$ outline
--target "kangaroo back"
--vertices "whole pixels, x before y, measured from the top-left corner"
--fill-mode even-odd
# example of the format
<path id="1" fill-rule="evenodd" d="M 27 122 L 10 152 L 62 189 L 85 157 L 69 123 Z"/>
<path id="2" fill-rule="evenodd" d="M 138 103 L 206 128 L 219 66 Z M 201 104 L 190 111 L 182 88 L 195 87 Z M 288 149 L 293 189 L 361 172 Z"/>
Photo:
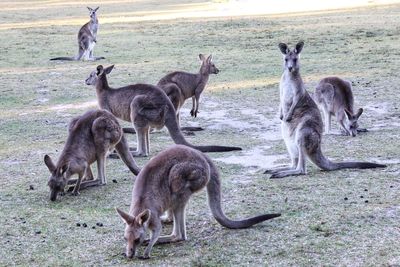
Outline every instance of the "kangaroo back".
<path id="1" fill-rule="evenodd" d="M 281 214 L 265 214 L 237 221 L 227 218 L 222 210 L 221 205 L 221 185 L 218 170 L 209 158 L 206 158 L 210 166 L 210 179 L 207 185 L 208 200 L 211 211 L 215 219 L 223 226 L 232 229 L 236 229 L 247 228 L 255 224 L 274 218 L 281 216 Z"/>

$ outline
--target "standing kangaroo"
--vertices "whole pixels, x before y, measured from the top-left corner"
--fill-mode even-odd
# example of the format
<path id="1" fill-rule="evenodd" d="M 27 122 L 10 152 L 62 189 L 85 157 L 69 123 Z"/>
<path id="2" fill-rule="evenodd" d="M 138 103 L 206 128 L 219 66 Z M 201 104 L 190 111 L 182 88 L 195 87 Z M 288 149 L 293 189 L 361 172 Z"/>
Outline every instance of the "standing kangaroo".
<path id="1" fill-rule="evenodd" d="M 119 209 L 116 210 L 126 224 L 124 237 L 127 241 L 126 252 L 127 257 L 132 258 L 136 253 L 136 247 L 143 243 L 147 231 L 150 231 L 150 240 L 142 258 L 149 258 L 152 247 L 157 243 L 168 243 L 186 240 L 185 207 L 192 194 L 207 186 L 208 201 L 212 214 L 219 223 L 227 228 L 234 229 L 246 228 L 258 223 L 280 216 L 280 214 L 266 214 L 238 221 L 233 221 L 226 217 L 221 207 L 221 191 L 220 176 L 216 167 L 209 157 L 198 151 L 182 145 L 175 145 L 165 150 L 154 157 L 144 166 L 135 181 L 132 193 L 132 199 L 129 214 Z M 172 211 L 174 220 L 172 235 L 161 236 L 162 224 L 160 217 L 166 209 Z"/>
<path id="2" fill-rule="evenodd" d="M 86 85 L 94 85 L 96 88 L 97 98 L 100 108 L 108 110 L 118 118 L 132 123 L 137 135 L 137 151 L 133 152 L 133 156 L 148 156 L 150 151 L 150 146 L 149 133 L 150 127 L 160 129 L 166 125 L 168 131 L 175 143 L 185 145 L 199 150 L 203 152 L 222 152 L 238 150 L 243 150 L 239 147 L 215 146 L 194 146 L 187 142 L 180 129 L 176 120 L 175 109 L 168 97 L 159 87 L 148 84 L 135 84 L 115 89 L 108 86 L 107 76 L 115 66 L 113 65 L 104 69 L 100 64 L 89 76 L 86 80 Z"/>
<path id="3" fill-rule="evenodd" d="M 321 149 L 322 130 L 323 126 L 321 115 L 316 104 L 306 90 L 300 75 L 300 66 L 299 59 L 304 43 L 300 41 L 293 50 L 290 50 L 286 44 L 280 43 L 279 48 L 283 55 L 284 61 L 284 71 L 281 78 L 280 85 L 280 114 L 282 133 L 284 140 L 292 162 L 291 167 L 281 168 L 266 171 L 265 173 L 272 173 L 271 178 L 278 178 L 295 175 L 306 175 L 306 157 L 320 168 L 328 171 L 347 168 L 369 168 L 386 167 L 386 165 L 364 162 L 344 162 L 338 163 L 332 162 L 323 155 Z"/>
<path id="4" fill-rule="evenodd" d="M 321 80 L 317 86 L 314 96 L 314 99 L 322 110 L 324 115 L 325 133 L 330 133 L 331 129 L 331 116 L 334 115 L 342 130 L 345 135 L 350 135 L 354 137 L 357 135 L 358 127 L 358 120 L 363 112 L 362 108 L 358 109 L 357 113 L 354 113 L 354 100 L 352 90 L 351 83 L 337 77 L 328 77 Z"/>
<path id="5" fill-rule="evenodd" d="M 192 108 L 190 112 L 192 117 L 197 117 L 199 105 L 199 99 L 209 79 L 209 74 L 218 74 L 219 70 L 212 61 L 212 55 L 210 55 L 206 58 L 203 54 L 199 54 L 199 58 L 202 62 L 199 73 L 195 74 L 186 72 L 179 71 L 170 73 L 160 79 L 157 85 L 164 90 L 164 91 L 170 99 L 176 111 L 178 125 L 180 125 L 180 110 L 187 98 L 192 98 Z M 191 127 L 184 127 L 185 130 L 202 130 L 201 128 Z"/>
<path id="6" fill-rule="evenodd" d="M 93 54 L 94 47 L 97 42 L 97 33 L 99 26 L 96 11 L 100 8 L 98 7 L 94 9 L 87 7 L 90 13 L 90 21 L 83 25 L 80 29 L 78 33 L 78 55 L 74 57 L 56 57 L 49 60 L 63 60 L 78 61 L 82 59 L 85 60 L 92 60 L 92 61 L 96 60 L 105 59 L 104 57 L 94 57 Z"/>
<path id="7" fill-rule="evenodd" d="M 55 202 L 58 192 L 63 192 L 66 185 L 70 183 L 69 178 L 75 174 L 79 174 L 73 192 L 75 195 L 79 194 L 79 190 L 90 186 L 106 184 L 105 169 L 105 160 L 107 152 L 111 149 L 115 148 L 124 162 L 133 174 L 137 175 L 140 170 L 129 151 L 128 145 L 123 135 L 122 130 L 116 118 L 109 112 L 105 110 L 91 110 L 80 116 L 73 119 L 69 126 L 69 134 L 64 148 L 56 165 L 53 162 L 49 156 L 45 154 L 44 161 L 51 174 L 48 184 L 50 188 L 50 200 Z M 97 160 L 98 178 L 94 181 L 90 165 Z M 93 181 L 85 181 L 81 184 L 82 178 Z"/>

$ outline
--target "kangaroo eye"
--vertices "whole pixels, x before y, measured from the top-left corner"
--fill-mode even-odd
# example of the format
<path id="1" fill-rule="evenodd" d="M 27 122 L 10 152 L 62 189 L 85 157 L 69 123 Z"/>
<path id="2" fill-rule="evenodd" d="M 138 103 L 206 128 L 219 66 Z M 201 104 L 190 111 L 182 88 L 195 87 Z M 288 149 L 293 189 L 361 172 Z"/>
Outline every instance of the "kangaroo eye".
<path id="1" fill-rule="evenodd" d="M 285 59 L 286 63 L 288 60 L 286 57 Z"/>
<path id="2" fill-rule="evenodd" d="M 293 58 L 293 62 L 296 63 L 297 61 L 296 57 L 294 60 Z"/>

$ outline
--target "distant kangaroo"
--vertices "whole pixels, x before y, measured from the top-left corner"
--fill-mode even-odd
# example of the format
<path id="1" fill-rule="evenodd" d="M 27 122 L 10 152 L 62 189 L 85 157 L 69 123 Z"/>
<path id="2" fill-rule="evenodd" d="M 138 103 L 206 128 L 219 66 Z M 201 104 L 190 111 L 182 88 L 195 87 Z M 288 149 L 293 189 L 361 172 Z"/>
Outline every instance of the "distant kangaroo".
<path id="1" fill-rule="evenodd" d="M 302 175 L 306 174 L 306 159 L 307 157 L 316 165 L 320 168 L 328 171 L 346 168 L 371 168 L 386 167 L 386 165 L 364 162 L 344 162 L 338 163 L 332 162 L 323 155 L 321 149 L 322 130 L 323 126 L 320 112 L 316 104 L 306 90 L 300 75 L 300 66 L 299 59 L 304 43 L 300 41 L 293 50 L 290 50 L 287 45 L 283 43 L 279 44 L 280 50 L 284 56 L 284 71 L 281 78 L 280 85 L 280 113 L 282 132 L 283 137 L 292 162 L 291 167 L 281 168 L 266 171 L 265 173 L 272 173 L 271 178 L 278 178 L 295 175 Z"/>
<path id="2" fill-rule="evenodd" d="M 228 228 L 235 229 L 246 228 L 258 223 L 280 216 L 280 214 L 266 214 L 237 221 L 233 221 L 226 217 L 221 207 L 221 191 L 220 176 L 216 167 L 209 157 L 198 151 L 182 145 L 174 145 L 155 156 L 144 166 L 135 181 L 132 193 L 132 199 L 129 214 L 119 209 L 116 210 L 126 224 L 124 237 L 127 241 L 126 252 L 127 257 L 132 258 L 136 253 L 136 247 L 143 243 L 147 231 L 150 231 L 150 239 L 147 247 L 142 258 L 146 259 L 150 257 L 150 253 L 155 243 L 168 243 L 186 240 L 185 207 L 192 194 L 207 186 L 208 201 L 212 214 L 220 224 Z M 161 237 L 162 223 L 160 217 L 166 209 L 172 211 L 174 220 L 173 231 L 171 235 Z"/>
<path id="3" fill-rule="evenodd" d="M 80 116 L 73 119 L 69 126 L 69 134 L 64 148 L 56 165 L 53 162 L 49 156 L 45 154 L 44 161 L 51 174 L 48 184 L 50 188 L 50 200 L 55 202 L 58 192 L 63 192 L 66 185 L 70 183 L 69 178 L 75 174 L 79 174 L 73 192 L 75 195 L 79 194 L 79 190 L 90 186 L 106 184 L 105 169 L 105 160 L 107 152 L 111 149 L 115 148 L 124 162 L 133 174 L 137 175 L 140 170 L 129 151 L 128 145 L 123 135 L 122 130 L 116 118 L 109 112 L 105 110 L 91 110 Z M 90 166 L 97 160 L 98 178 L 94 181 Z M 85 181 L 81 184 L 82 178 L 93 181 Z"/>
<path id="4" fill-rule="evenodd" d="M 92 60 L 92 61 L 96 60 L 105 59 L 104 57 L 94 57 L 93 54 L 94 47 L 97 42 L 97 33 L 99 26 L 96 11 L 100 8 L 98 7 L 94 9 L 87 7 L 90 13 L 90 21 L 83 25 L 80 29 L 78 33 L 78 55 L 74 57 L 56 57 L 49 60 L 67 60 L 74 61 L 74 60 L 78 61 L 82 59 L 85 60 Z"/>
<path id="5" fill-rule="evenodd" d="M 108 110 L 120 119 L 133 123 L 133 126 L 137 134 L 137 151 L 133 152 L 133 156 L 148 156 L 150 150 L 149 131 L 150 127 L 160 129 L 165 125 L 169 132 L 173 140 L 177 144 L 182 144 L 199 150 L 203 152 L 224 152 L 228 151 L 241 150 L 239 147 L 213 146 L 196 146 L 192 145 L 186 141 L 178 125 L 174 108 L 171 102 L 165 93 L 158 87 L 147 84 L 136 84 L 114 89 L 108 86 L 107 76 L 112 70 L 114 65 L 104 69 L 100 64 L 96 70 L 92 72 L 86 80 L 86 85 L 95 85 L 99 107 Z"/>
<path id="6" fill-rule="evenodd" d="M 199 58 L 202 62 L 199 73 L 194 74 L 180 71 L 172 72 L 161 78 L 157 85 L 163 89 L 170 99 L 176 110 L 176 114 L 179 126 L 180 122 L 180 110 L 187 98 L 192 98 L 192 108 L 190 112 L 192 117 L 197 117 L 200 96 L 204 89 L 208 81 L 210 74 L 218 74 L 219 70 L 212 61 L 212 55 L 210 55 L 206 58 L 203 54 L 199 54 Z M 202 130 L 202 128 L 194 127 L 185 127 L 181 130 Z"/>
<path id="7" fill-rule="evenodd" d="M 363 112 L 362 108 L 358 109 L 357 113 L 354 113 L 354 101 L 351 83 L 337 77 L 328 77 L 321 80 L 317 86 L 314 96 L 314 99 L 323 111 L 325 123 L 325 133 L 330 133 L 331 127 L 331 116 L 334 115 L 342 130 L 345 135 L 350 135 L 354 137 L 357 135 L 358 127 L 358 120 Z"/>

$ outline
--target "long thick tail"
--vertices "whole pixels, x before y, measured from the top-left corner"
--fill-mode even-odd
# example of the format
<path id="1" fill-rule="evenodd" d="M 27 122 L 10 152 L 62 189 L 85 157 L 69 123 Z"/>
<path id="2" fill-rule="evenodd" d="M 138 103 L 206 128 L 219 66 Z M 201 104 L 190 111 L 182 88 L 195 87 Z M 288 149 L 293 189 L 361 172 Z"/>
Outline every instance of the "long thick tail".
<path id="1" fill-rule="evenodd" d="M 115 147 L 116 150 L 120 156 L 120 157 L 122 160 L 134 175 L 138 175 L 139 171 L 140 173 L 140 169 L 137 165 L 132 155 L 129 151 L 128 143 L 127 142 L 124 136 L 122 134 L 122 137 L 120 141 Z"/>
<path id="2" fill-rule="evenodd" d="M 61 60 L 70 61 L 74 61 L 77 59 L 74 57 L 58 57 L 54 58 L 49 59 L 53 61 L 56 60 Z"/>
<path id="3" fill-rule="evenodd" d="M 215 219 L 223 226 L 232 229 L 236 229 L 247 228 L 255 224 L 274 218 L 281 216 L 281 214 L 265 214 L 237 221 L 227 218 L 222 210 L 221 205 L 221 187 L 220 183 L 219 174 L 216 168 L 212 162 L 208 159 L 210 166 L 211 171 L 210 176 L 210 180 L 207 186 L 208 200 L 211 211 Z"/>
<path id="4" fill-rule="evenodd" d="M 195 146 L 186 141 L 185 137 L 184 137 L 182 132 L 178 125 L 177 120 L 175 114 L 175 110 L 172 104 L 169 100 L 171 106 L 168 106 L 166 117 L 165 124 L 173 140 L 176 144 L 180 144 L 185 145 L 198 150 L 202 152 L 224 152 L 241 150 L 243 149 L 239 147 L 221 146 Z"/>
<path id="5" fill-rule="evenodd" d="M 321 149 L 319 148 L 317 152 L 313 155 L 309 155 L 310 160 L 316 164 L 321 169 L 329 171 L 334 170 L 350 168 L 362 169 L 375 168 L 382 168 L 386 167 L 386 165 L 368 162 L 338 162 L 340 163 L 333 162 L 326 158 L 322 153 Z"/>

